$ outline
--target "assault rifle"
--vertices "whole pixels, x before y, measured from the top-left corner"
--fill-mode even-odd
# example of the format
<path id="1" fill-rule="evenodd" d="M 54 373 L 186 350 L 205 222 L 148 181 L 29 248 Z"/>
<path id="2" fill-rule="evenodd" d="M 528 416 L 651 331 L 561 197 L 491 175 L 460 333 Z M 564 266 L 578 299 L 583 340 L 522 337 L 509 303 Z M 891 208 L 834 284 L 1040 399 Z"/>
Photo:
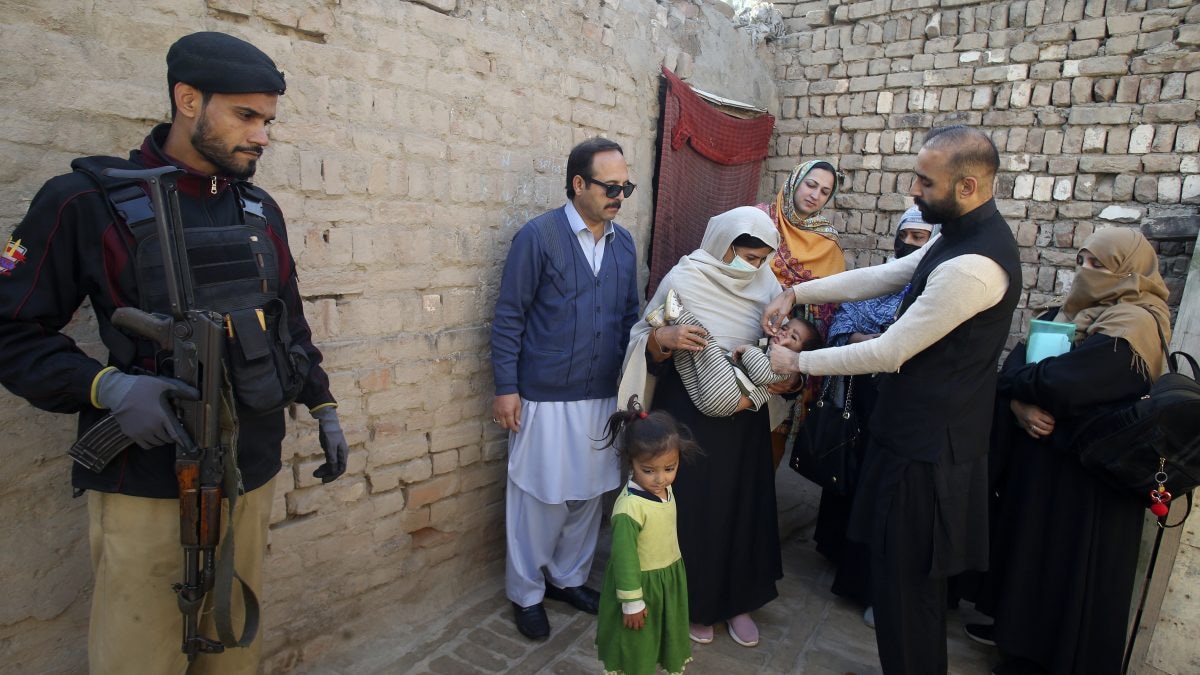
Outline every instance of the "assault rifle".
<path id="1" fill-rule="evenodd" d="M 196 401 L 179 400 L 174 403 L 182 426 L 177 431 L 175 472 L 179 488 L 180 512 L 180 539 L 184 554 L 183 580 L 174 586 L 183 618 L 182 650 L 191 662 L 198 653 L 220 653 L 227 647 L 250 645 L 257 631 L 258 601 L 249 587 L 241 581 L 246 608 L 242 638 L 234 637 L 229 606 L 234 576 L 232 526 L 227 531 L 220 561 L 215 560 L 220 531 L 222 496 L 228 496 L 231 515 L 241 488 L 234 452 L 222 437 L 222 413 L 232 420 L 225 355 L 225 320 L 220 313 L 196 308 L 178 197 L 177 176 L 183 172 L 172 166 L 143 170 L 106 169 L 101 173 L 110 178 L 142 181 L 149 187 L 171 315 L 152 314 L 126 306 L 114 310 L 112 324 L 128 333 L 151 340 L 170 353 L 171 375 L 201 392 Z M 111 415 L 87 431 L 72 450 L 72 456 L 86 466 L 102 468 L 115 455 L 130 444 Z M 214 590 L 214 615 L 220 640 L 209 639 L 199 634 L 199 616 L 206 595 Z"/>

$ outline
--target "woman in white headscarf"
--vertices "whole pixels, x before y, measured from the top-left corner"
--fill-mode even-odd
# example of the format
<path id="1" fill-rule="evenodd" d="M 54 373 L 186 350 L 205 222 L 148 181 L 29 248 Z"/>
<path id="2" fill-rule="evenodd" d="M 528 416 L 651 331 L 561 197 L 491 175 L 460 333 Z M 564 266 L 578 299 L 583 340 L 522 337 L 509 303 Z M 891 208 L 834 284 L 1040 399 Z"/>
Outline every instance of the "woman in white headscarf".
<path id="1" fill-rule="evenodd" d="M 692 640 L 705 644 L 713 639 L 713 624 L 725 621 L 732 639 L 748 647 L 758 643 L 758 630 L 749 614 L 777 596 L 775 583 L 782 575 L 767 405 L 754 411 L 748 398 L 728 417 L 709 417 L 699 411 L 686 392 L 671 360 L 675 350 L 701 351 L 709 334 L 725 349 L 752 343 L 762 336 L 760 321 L 764 308 L 782 288 L 769 267 L 780 238 L 771 218 L 754 207 L 741 207 L 711 218 L 699 249 L 681 259 L 662 280 L 648 306 L 648 312 L 662 305 L 671 289 L 701 325 L 652 326 L 644 318 L 633 327 L 618 400 L 625 402 L 635 393 L 653 409 L 664 410 L 689 427 L 704 451 L 697 461 L 681 467 L 673 487 L 678 503 L 678 528 L 680 545 L 688 576 L 688 597 Z"/>

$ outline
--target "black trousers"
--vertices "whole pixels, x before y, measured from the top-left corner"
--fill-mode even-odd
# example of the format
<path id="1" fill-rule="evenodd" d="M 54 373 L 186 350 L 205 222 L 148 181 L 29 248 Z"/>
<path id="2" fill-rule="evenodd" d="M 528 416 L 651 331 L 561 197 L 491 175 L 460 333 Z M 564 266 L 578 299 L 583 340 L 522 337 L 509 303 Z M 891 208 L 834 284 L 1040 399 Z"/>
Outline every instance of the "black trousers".
<path id="1" fill-rule="evenodd" d="M 946 638 L 947 578 L 931 578 L 935 511 L 934 464 L 909 462 L 899 480 L 883 530 L 872 544 L 872 593 L 875 611 L 877 645 L 883 672 L 888 675 L 945 675 L 948 667 Z"/>

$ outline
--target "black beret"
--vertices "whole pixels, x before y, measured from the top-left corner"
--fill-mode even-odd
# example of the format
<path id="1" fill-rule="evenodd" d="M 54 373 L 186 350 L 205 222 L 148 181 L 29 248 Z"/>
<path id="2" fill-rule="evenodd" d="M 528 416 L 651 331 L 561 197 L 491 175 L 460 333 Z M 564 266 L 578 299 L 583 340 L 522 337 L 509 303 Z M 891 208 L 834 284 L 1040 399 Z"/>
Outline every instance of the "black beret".
<path id="1" fill-rule="evenodd" d="M 270 57 L 250 43 L 229 35 L 217 32 L 199 32 L 182 37 L 171 46 L 166 56 L 168 81 L 171 88 L 178 82 L 183 82 L 209 93 L 284 93 L 286 86 L 284 76 Z"/>

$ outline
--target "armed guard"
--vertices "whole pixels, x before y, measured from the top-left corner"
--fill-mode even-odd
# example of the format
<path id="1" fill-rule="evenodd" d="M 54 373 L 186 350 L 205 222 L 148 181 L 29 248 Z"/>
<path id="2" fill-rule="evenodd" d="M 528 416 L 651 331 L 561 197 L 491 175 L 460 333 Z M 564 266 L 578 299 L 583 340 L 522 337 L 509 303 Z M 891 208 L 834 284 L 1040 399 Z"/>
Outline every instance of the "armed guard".
<path id="1" fill-rule="evenodd" d="M 0 373 L 0 383 L 41 410 L 79 414 L 80 441 L 73 450 L 72 486 L 87 495 L 94 585 L 88 648 L 91 673 L 256 672 L 261 640 L 253 640 L 275 475 L 280 471 L 285 408 L 292 400 L 306 405 L 318 422 L 325 461 L 313 474 L 327 483 L 344 473 L 348 449 L 325 372 L 304 315 L 283 215 L 269 194 L 248 182 L 268 142 L 267 130 L 285 88 L 284 75 L 266 54 L 245 41 L 218 32 L 188 34 L 172 45 L 166 57 L 172 122 L 156 126 L 128 159 L 93 157 L 76 159 L 71 172 L 49 180 L 37 194 L 0 256 L 0 347 L 10 361 L 24 366 Z M 89 299 L 109 354 L 106 364 L 89 357 L 61 332 L 85 299 Z M 213 548 L 187 532 L 190 517 L 222 519 L 223 551 L 237 550 L 233 560 L 212 559 Z M 198 350 L 184 316 L 202 316 L 215 325 L 219 344 Z M 163 330 L 159 340 L 151 340 L 154 330 L 130 330 L 131 322 L 112 319 L 132 313 Z M 191 411 L 208 416 L 217 440 L 204 441 Z M 184 481 L 192 451 L 202 466 L 195 486 Z M 198 484 L 209 494 L 196 511 L 187 500 Z M 235 568 L 243 588 L 230 593 Z"/>

